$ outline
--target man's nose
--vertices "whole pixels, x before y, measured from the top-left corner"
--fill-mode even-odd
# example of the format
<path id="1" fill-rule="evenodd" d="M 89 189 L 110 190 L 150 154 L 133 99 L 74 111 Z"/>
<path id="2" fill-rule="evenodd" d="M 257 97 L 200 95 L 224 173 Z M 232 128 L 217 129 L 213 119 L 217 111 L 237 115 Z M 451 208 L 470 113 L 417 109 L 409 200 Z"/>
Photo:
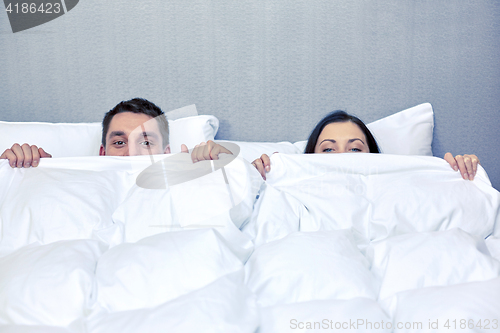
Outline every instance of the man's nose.
<path id="1" fill-rule="evenodd" d="M 123 152 L 122 156 L 130 156 L 128 147 L 127 147 L 121 152 Z"/>

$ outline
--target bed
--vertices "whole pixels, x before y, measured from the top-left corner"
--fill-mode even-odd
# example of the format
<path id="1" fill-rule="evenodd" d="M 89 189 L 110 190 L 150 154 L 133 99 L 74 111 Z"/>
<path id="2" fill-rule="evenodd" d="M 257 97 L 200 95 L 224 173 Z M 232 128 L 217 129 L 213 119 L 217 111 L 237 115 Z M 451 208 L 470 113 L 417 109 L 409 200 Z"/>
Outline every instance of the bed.
<path id="1" fill-rule="evenodd" d="M 210 173 L 183 181 L 171 182 L 168 178 L 191 172 L 189 156 L 174 149 L 181 143 L 195 144 L 214 138 L 219 124 L 214 116 L 192 116 L 170 120 L 173 154 L 153 156 L 154 162 L 163 161 L 167 176 L 165 188 L 150 188 L 137 180 L 152 163 L 150 156 L 122 157 L 98 157 L 100 124 L 0 123 L 0 147 L 9 147 L 13 140 L 40 144 L 55 157 L 42 160 L 38 168 L 12 169 L 4 159 L 0 163 L 0 332 L 310 332 L 334 330 L 353 332 L 499 332 L 500 313 L 500 193 L 492 187 L 485 170 L 480 166 L 474 181 L 465 181 L 443 160 L 432 156 L 431 146 L 433 126 L 432 107 L 426 103 L 368 124 L 384 154 L 335 154 L 326 156 L 301 154 L 305 142 L 228 142 L 239 147 L 238 156 L 224 155 L 216 168 L 209 160 L 196 164 Z M 265 182 L 249 162 L 263 153 L 271 154 L 272 169 Z"/>

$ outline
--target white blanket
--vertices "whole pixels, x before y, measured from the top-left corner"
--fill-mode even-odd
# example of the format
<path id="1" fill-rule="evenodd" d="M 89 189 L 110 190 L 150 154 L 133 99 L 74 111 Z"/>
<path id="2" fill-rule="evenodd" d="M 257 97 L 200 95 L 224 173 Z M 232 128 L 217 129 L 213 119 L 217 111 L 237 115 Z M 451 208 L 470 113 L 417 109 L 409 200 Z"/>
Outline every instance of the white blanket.
<path id="1" fill-rule="evenodd" d="M 500 193 L 492 188 L 484 169 L 480 166 L 474 181 L 466 181 L 443 160 L 433 157 L 372 154 L 292 155 L 276 154 L 271 157 L 271 170 L 267 176 L 267 188 L 262 195 L 270 198 L 261 204 L 261 209 L 254 214 L 253 227 L 248 229 L 259 243 L 277 239 L 283 236 L 283 229 L 292 230 L 300 223 L 300 231 L 334 230 L 350 228 L 368 241 L 380 240 L 388 236 L 411 232 L 446 230 L 456 227 L 483 238 L 491 234 L 500 219 Z M 285 228 L 274 228 L 278 223 Z M 278 216 L 285 213 L 283 219 Z"/>
<path id="2" fill-rule="evenodd" d="M 367 154 L 301 155 L 274 154 L 271 159 L 272 167 L 265 184 L 250 163 L 238 158 L 225 167 L 225 177 L 221 170 L 162 190 L 145 189 L 135 184 L 138 174 L 152 163 L 149 156 L 124 158 L 96 157 L 43 160 L 38 168 L 12 170 L 6 161 L 0 161 L 0 332 L 235 332 L 307 332 L 333 330 L 360 332 L 430 332 L 434 331 L 491 332 L 499 329 L 500 311 L 500 193 L 491 187 L 486 174 L 481 166 L 474 181 L 466 181 L 439 158 Z M 154 156 L 155 161 L 168 156 Z"/>

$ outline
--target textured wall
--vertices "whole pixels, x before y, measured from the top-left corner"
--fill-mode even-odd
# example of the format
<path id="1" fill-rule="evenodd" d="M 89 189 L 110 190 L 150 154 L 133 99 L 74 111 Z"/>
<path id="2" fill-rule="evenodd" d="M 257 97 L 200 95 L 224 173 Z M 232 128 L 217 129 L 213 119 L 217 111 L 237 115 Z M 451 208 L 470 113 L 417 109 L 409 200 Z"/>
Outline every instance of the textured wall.
<path id="1" fill-rule="evenodd" d="M 434 107 L 436 124 L 433 148 L 436 156 L 443 156 L 445 152 L 478 154 L 496 189 L 500 187 L 500 2 L 496 0 L 379 0 L 191 0 L 167 0 L 115 1 L 81 0 L 75 8 L 58 19 L 32 29 L 12 34 L 6 13 L 0 13 L 0 120 L 65 122 L 100 121 L 103 114 L 121 100 L 139 96 L 151 99 L 166 111 L 195 103 L 200 113 L 216 115 L 222 122 L 218 138 L 257 141 L 302 140 L 325 113 L 334 109 L 345 109 L 369 122 L 422 102 L 430 102 Z"/>

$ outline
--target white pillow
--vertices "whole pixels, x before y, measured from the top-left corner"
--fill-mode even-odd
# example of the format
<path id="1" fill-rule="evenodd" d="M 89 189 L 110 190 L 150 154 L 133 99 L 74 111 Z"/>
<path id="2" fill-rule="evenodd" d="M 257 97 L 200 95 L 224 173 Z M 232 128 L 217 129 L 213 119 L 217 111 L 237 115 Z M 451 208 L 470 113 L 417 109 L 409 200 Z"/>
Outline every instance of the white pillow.
<path id="1" fill-rule="evenodd" d="M 376 299 L 378 286 L 369 268 L 369 262 L 359 251 L 349 230 L 317 232 L 306 233 L 302 232 L 293 233 L 282 239 L 262 245 L 255 250 L 245 266 L 247 287 L 257 294 L 258 304 L 263 307 L 298 302 L 317 300 L 351 299 L 357 297 Z"/>
<path id="2" fill-rule="evenodd" d="M 74 241 L 63 241 L 45 245 L 32 244 L 0 259 L 0 324 L 37 325 L 46 325 L 65 326 L 85 315 L 86 309 L 91 304 L 91 295 L 95 293 L 94 272 L 97 260 L 103 251 L 103 247 L 99 242 L 91 240 L 78 240 Z"/>
<path id="3" fill-rule="evenodd" d="M 11 148 L 14 143 L 36 145 L 55 157 L 98 156 L 101 143 L 102 131 L 102 123 L 56 123 L 34 122 L 10 122 L 0 121 L 0 154 L 7 149 Z M 204 141 L 213 140 L 218 130 L 219 122 L 215 116 L 209 115 L 199 115 L 169 121 L 170 134 L 169 138 L 172 153 L 180 152 L 181 144 L 186 144 L 189 149 Z"/>
<path id="4" fill-rule="evenodd" d="M 399 112 L 371 123 L 367 125 L 377 141 L 382 153 L 404 155 L 418 155 L 433 156 L 431 147 L 433 135 L 434 122 L 433 117 L 433 110 L 430 103 L 425 103 Z"/>
<path id="5" fill-rule="evenodd" d="M 447 287 L 430 287 L 398 293 L 391 300 L 390 313 L 396 323 L 422 323 L 421 327 L 415 326 L 410 329 L 401 326 L 399 330 L 396 326 L 394 332 L 488 332 L 498 331 L 500 327 L 500 277 L 491 280 L 461 284 Z"/>
<path id="6" fill-rule="evenodd" d="M 136 179 L 128 173 L 130 163 L 126 159 L 115 157 L 87 157 L 83 158 L 71 158 L 43 159 L 37 168 L 11 168 L 7 160 L 0 160 L 0 256 L 31 243 L 37 242 L 45 244 L 61 240 L 96 238 L 111 244 L 114 233 L 109 231 L 120 231 L 112 223 L 112 213 L 118 206 Z"/>
<path id="7" fill-rule="evenodd" d="M 434 124 L 432 107 L 430 103 L 424 103 L 383 118 L 374 122 L 367 124 L 368 129 L 373 134 L 382 153 L 402 155 L 418 155 L 433 156 L 431 147 L 433 136 L 433 130 Z M 296 142 L 295 145 L 300 152 L 304 151 L 308 140 Z"/>
<path id="8" fill-rule="evenodd" d="M 181 144 L 185 144 L 190 149 L 199 143 L 214 139 L 219 127 L 219 121 L 215 116 L 209 115 L 200 115 L 177 119 L 169 122 L 169 129 L 170 133 L 169 136 L 171 151 L 173 153 L 181 152 Z"/>
<path id="9" fill-rule="evenodd" d="M 399 292 L 425 287 L 442 286 L 448 286 L 463 283 L 492 279 L 500 276 L 500 262 L 491 257 L 482 239 L 473 237 L 460 229 L 456 228 L 451 230 L 434 232 L 408 234 L 391 237 L 381 241 L 374 242 L 367 248 L 367 254 L 372 260 L 372 272 L 382 280 L 379 298 L 382 300 Z"/>
<path id="10" fill-rule="evenodd" d="M 102 255 L 98 262 L 96 270 L 96 276 L 98 287 L 98 300 L 100 307 L 110 311 L 122 311 L 156 306 L 203 287 L 211 283 L 220 277 L 243 268 L 243 264 L 231 251 L 217 232 L 212 229 L 202 229 L 185 231 L 164 233 L 145 238 L 136 243 L 124 243 L 112 248 Z"/>
<path id="11" fill-rule="evenodd" d="M 26 143 L 40 147 L 55 157 L 94 156 L 98 156 L 101 143 L 102 128 L 101 123 L 56 123 L 34 122 L 8 122 L 0 121 L 0 154 L 7 149 L 11 148 L 13 144 L 18 143 L 21 145 Z"/>
<path id="12" fill-rule="evenodd" d="M 261 324 L 259 333 L 310 332 L 338 331 L 347 332 L 393 332 L 386 323 L 390 323 L 390 319 L 384 312 L 380 306 L 376 301 L 365 298 L 354 298 L 350 300 L 325 300 L 304 302 L 261 308 Z"/>
<path id="13" fill-rule="evenodd" d="M 239 271 L 221 277 L 204 287 L 153 308 L 142 309 L 110 313 L 100 313 L 91 316 L 87 323 L 88 333 L 108 333 L 112 332 L 129 333 L 143 332 L 154 333 L 174 332 L 191 333 L 219 333 L 223 332 L 240 333 L 254 333 L 258 325 L 259 320 L 254 295 L 243 285 L 243 271 Z M 179 272 L 173 271 L 174 275 Z"/>

